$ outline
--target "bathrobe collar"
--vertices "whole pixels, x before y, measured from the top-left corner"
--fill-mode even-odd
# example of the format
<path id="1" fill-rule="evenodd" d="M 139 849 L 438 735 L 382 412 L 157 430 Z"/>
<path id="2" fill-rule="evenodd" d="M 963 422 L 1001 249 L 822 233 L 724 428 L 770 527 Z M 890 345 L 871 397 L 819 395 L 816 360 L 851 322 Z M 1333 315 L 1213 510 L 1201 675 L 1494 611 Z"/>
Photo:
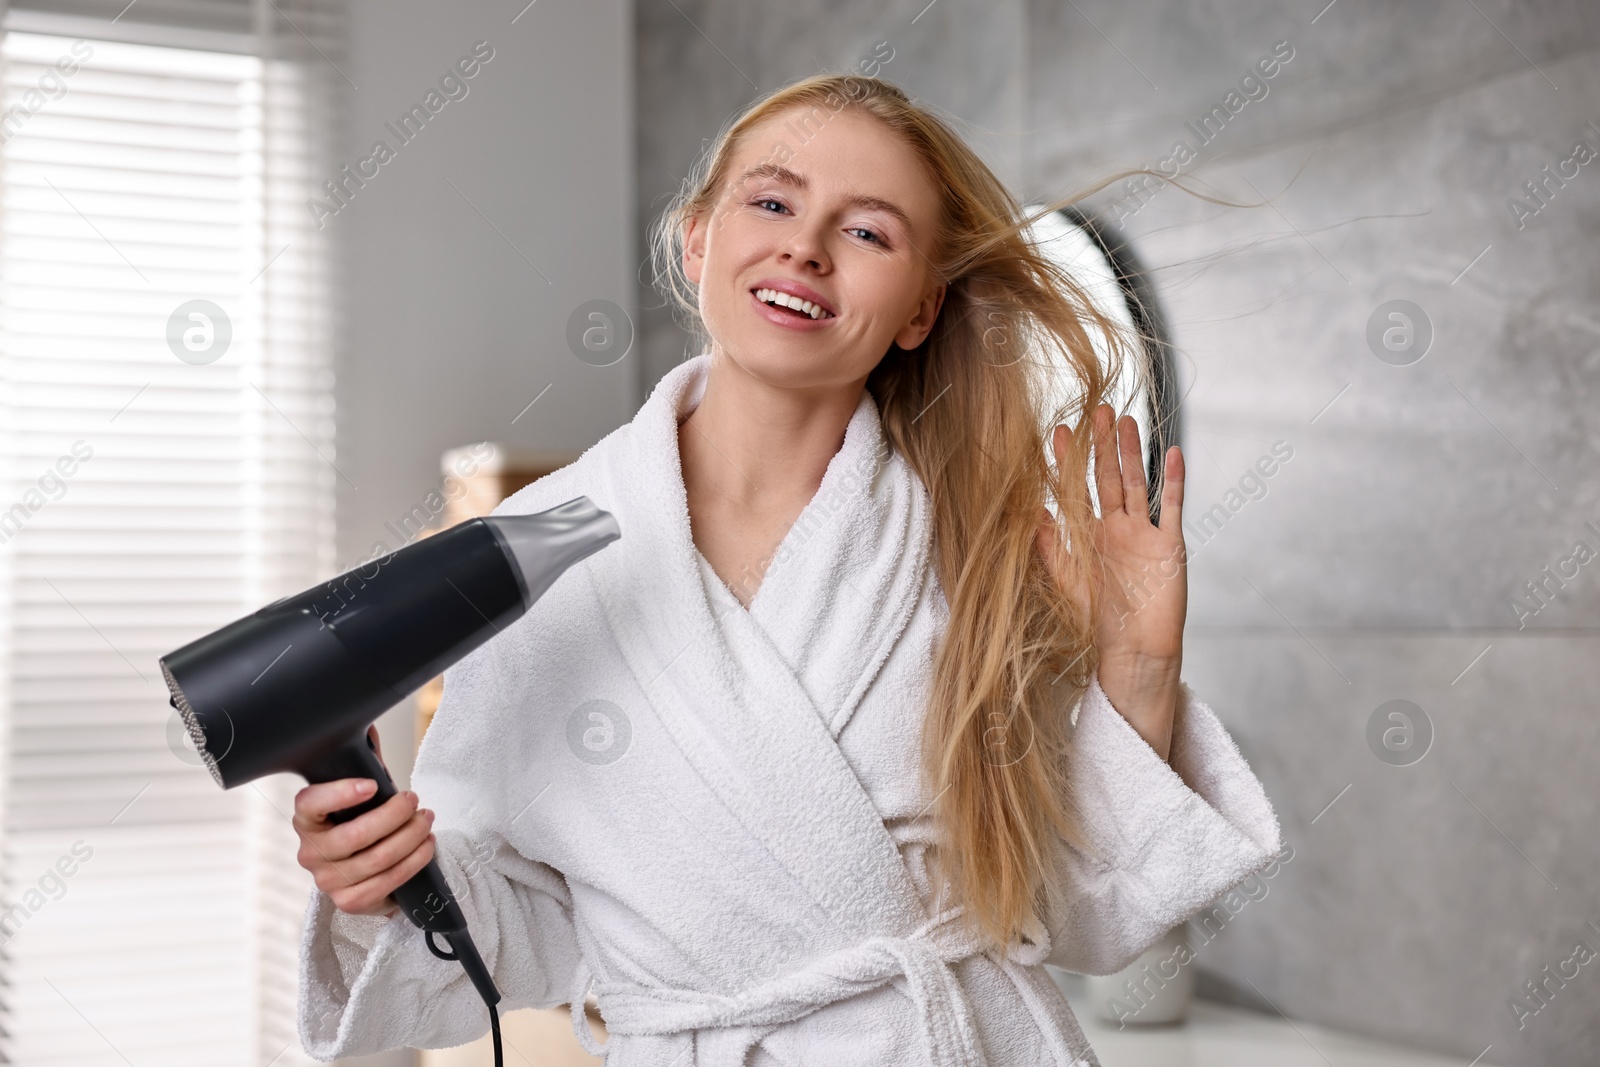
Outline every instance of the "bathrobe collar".
<path id="1" fill-rule="evenodd" d="M 666 728 L 700 776 L 836 922 L 840 945 L 874 935 L 904 936 L 929 918 L 883 819 L 837 745 L 837 738 L 909 620 L 923 586 L 931 543 L 930 507 L 925 488 L 903 459 L 885 445 L 875 401 L 865 390 L 847 426 L 843 445 L 829 463 L 818 490 L 783 540 L 747 613 L 729 593 L 720 605 L 709 601 L 691 531 L 677 438 L 679 425 L 704 393 L 710 353 L 680 363 L 660 381 L 629 427 L 620 448 L 605 450 L 602 479 L 623 535 L 615 545 L 584 562 L 622 654 Z"/>

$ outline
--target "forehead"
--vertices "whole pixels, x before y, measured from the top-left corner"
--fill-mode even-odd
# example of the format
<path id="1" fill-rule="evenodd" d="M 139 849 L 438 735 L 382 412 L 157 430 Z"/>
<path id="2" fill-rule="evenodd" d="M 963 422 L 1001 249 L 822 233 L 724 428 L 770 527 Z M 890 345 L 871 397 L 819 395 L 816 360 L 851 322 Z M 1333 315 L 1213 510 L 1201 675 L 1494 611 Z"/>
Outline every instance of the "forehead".
<path id="1" fill-rule="evenodd" d="M 934 184 L 918 154 L 879 119 L 848 105 L 836 113 L 821 105 L 813 107 L 797 106 L 784 109 L 751 126 L 730 158 L 729 181 L 736 195 L 756 185 L 794 176 L 810 195 L 841 201 L 857 200 L 869 208 L 887 203 L 897 205 L 908 215 L 910 228 L 922 235 L 932 234 L 940 205 Z"/>

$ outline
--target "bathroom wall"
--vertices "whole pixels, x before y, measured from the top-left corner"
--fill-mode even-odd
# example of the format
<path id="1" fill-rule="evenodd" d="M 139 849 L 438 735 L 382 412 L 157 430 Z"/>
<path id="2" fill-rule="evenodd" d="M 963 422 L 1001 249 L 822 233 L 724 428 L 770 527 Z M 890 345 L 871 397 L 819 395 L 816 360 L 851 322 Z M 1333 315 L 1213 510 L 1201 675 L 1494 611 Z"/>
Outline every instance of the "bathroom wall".
<path id="1" fill-rule="evenodd" d="M 1136 241 L 1173 322 L 1182 382 L 1191 567 L 1185 677 L 1226 723 L 1272 797 L 1293 855 L 1269 886 L 1196 954 L 1202 994 L 1500 1065 L 1588 1065 L 1600 1040 L 1600 968 L 1577 945 L 1600 951 L 1600 846 L 1592 833 L 1600 696 L 1600 480 L 1593 473 L 1600 428 L 1600 159 L 1600 7 L 1577 0 L 1272 4 L 1248 0 L 1188 4 L 946 0 L 861 5 L 811 0 L 756 6 L 731 0 L 640 0 L 636 8 L 637 211 L 640 234 L 731 114 L 761 94 L 818 69 L 846 70 L 892 49 L 879 73 L 950 115 L 1012 189 L 1029 198 L 1066 195 L 1123 168 L 1166 165 L 1194 190 L 1244 207 L 1211 203 L 1171 186 L 1105 189 L 1087 202 Z M 639 330 L 646 383 L 690 353 L 640 268 Z"/>
<path id="2" fill-rule="evenodd" d="M 570 323 L 593 301 L 610 301 L 627 321 L 634 312 L 632 6 L 620 0 L 528 4 L 351 0 L 347 55 L 329 57 L 344 77 L 346 125 L 334 157 L 369 175 L 375 142 L 385 141 L 393 154 L 359 187 L 341 174 L 347 202 L 323 222 L 343 248 L 344 288 L 337 305 L 344 333 L 337 369 L 338 565 L 343 570 L 414 540 L 418 524 L 438 508 L 443 450 L 484 440 L 542 449 L 582 450 L 631 417 L 641 399 L 637 359 L 581 359 L 569 342 Z M 407 783 L 413 742 L 413 706 L 409 699 L 379 721 L 391 768 Z M 441 91 L 426 122 L 400 123 L 463 60 L 475 72 Z"/>

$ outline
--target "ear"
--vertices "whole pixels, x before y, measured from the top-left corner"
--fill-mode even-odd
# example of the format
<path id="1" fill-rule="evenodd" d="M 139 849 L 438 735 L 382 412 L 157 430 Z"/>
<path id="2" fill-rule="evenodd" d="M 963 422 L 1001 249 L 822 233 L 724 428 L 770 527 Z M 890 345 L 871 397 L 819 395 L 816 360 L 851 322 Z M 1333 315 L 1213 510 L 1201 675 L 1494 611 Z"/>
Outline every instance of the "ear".
<path id="1" fill-rule="evenodd" d="M 683 255 L 683 265 L 686 275 L 690 281 L 699 285 L 704 264 L 706 237 L 706 227 L 698 216 L 691 216 L 685 226 L 685 237 Z"/>
<path id="2" fill-rule="evenodd" d="M 923 342 L 934 325 L 943 302 L 947 288 L 945 283 L 939 282 L 932 285 L 926 290 L 916 306 L 913 316 L 897 333 L 894 338 L 895 345 L 904 350 L 914 349 Z"/>

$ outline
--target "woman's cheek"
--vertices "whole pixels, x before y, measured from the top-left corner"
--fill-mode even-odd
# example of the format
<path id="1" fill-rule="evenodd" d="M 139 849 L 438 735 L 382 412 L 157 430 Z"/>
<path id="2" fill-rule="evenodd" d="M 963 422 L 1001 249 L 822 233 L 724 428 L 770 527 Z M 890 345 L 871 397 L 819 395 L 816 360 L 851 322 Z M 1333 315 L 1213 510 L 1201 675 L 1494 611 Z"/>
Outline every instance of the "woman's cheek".
<path id="1" fill-rule="evenodd" d="M 734 331 L 729 328 L 737 323 L 737 309 L 729 306 L 734 297 L 730 281 L 719 282 L 714 278 L 703 278 L 700 288 L 699 308 L 701 318 L 711 336 L 721 343 L 733 340 Z"/>

